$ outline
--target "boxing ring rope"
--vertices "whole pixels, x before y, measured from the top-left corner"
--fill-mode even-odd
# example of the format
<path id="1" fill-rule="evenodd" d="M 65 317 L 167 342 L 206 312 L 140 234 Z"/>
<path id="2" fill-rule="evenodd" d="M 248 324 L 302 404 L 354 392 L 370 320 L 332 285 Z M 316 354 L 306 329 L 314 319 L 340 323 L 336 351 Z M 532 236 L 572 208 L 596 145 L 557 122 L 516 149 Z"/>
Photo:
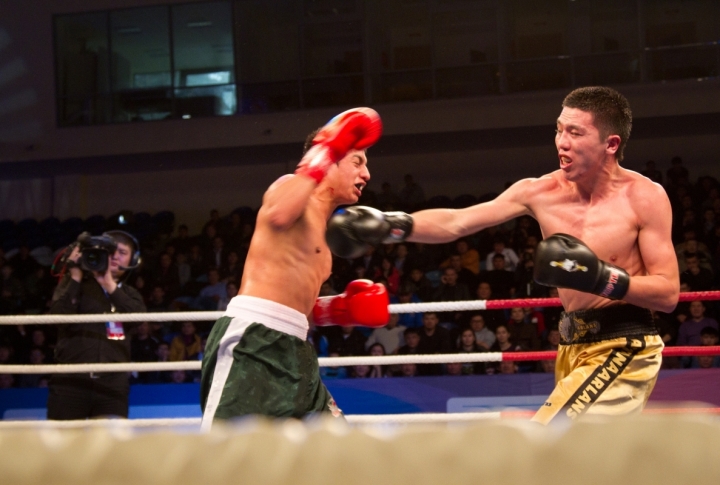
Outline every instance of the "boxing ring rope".
<path id="1" fill-rule="evenodd" d="M 468 363 L 486 362 L 555 360 L 557 351 L 527 351 L 525 352 L 491 352 L 440 354 L 418 354 L 375 356 L 325 357 L 318 358 L 319 367 L 334 367 L 364 365 L 394 365 L 410 363 L 417 364 Z M 92 364 L 0 365 L 0 373 L 13 374 L 49 374 L 72 373 L 175 371 L 176 370 L 197 371 L 201 369 L 201 361 L 175 361 L 169 362 L 96 363 Z M 663 357 L 720 355 L 720 346 L 686 346 L 682 347 L 668 347 L 663 350 Z"/>
<path id="2" fill-rule="evenodd" d="M 225 314 L 221 311 L 195 311 L 193 312 L 175 312 L 92 314 L 57 315 L 53 314 L 0 316 L 0 325 L 72 324 L 106 322 L 109 315 L 124 322 L 159 322 L 182 321 L 214 321 Z M 516 307 L 529 308 L 546 306 L 551 307 L 562 306 L 561 300 L 557 298 L 526 298 L 522 299 L 492 300 L 474 300 L 466 301 L 390 304 L 388 308 L 390 313 L 407 313 L 461 311 L 493 310 L 510 309 Z M 720 291 L 682 292 L 679 297 L 679 302 L 720 300 Z"/>
<path id="3" fill-rule="evenodd" d="M 557 351 L 531 351 L 527 352 L 496 352 L 335 357 L 318 358 L 319 367 L 330 367 L 366 365 L 429 364 L 551 360 L 556 358 Z M 39 374 L 170 371 L 180 370 L 197 371 L 201 369 L 201 361 L 175 361 L 171 362 L 149 362 L 33 365 L 0 365 L 1 373 L 16 374 Z M 527 417 L 533 413 L 519 411 L 464 413 L 449 414 L 443 413 L 422 413 L 391 415 L 346 415 L 349 424 L 369 424 L 392 423 L 399 424 L 422 423 L 450 423 L 514 417 Z M 409 313 L 431 311 L 455 311 L 505 309 L 520 307 L 561 306 L 560 298 L 530 298 L 532 299 L 490 300 L 397 304 L 390 304 L 390 313 Z M 198 426 L 199 418 L 158 419 L 55 421 L 0 421 L 0 429 L 15 428 L 25 428 L 34 426 L 55 428 L 126 427 Z M 87 315 L 43 315 L 27 316 L 21 315 L 0 317 L 0 325 L 37 324 L 90 323 L 107 321 L 109 314 L 91 314 Z M 223 312 L 170 312 L 163 313 L 111 314 L 127 322 L 152 321 L 211 321 L 223 316 Z M 720 355 L 720 346 L 703 346 L 699 347 L 667 347 L 663 352 L 664 357 L 715 355 Z M 679 301 L 720 300 L 720 291 L 682 293 Z M 720 408 L 689 408 L 693 413 L 720 414 Z M 647 409 L 646 414 L 663 413 L 674 410 L 657 410 Z"/>

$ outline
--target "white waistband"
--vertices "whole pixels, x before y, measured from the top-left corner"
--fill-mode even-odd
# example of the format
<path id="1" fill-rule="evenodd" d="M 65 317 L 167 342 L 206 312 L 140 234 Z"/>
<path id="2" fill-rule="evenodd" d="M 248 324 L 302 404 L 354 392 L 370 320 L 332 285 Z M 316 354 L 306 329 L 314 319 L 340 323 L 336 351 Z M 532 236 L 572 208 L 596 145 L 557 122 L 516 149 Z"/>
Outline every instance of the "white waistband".
<path id="1" fill-rule="evenodd" d="M 269 328 L 297 337 L 304 341 L 307 337 L 309 326 L 306 316 L 296 310 L 276 302 L 256 297 L 244 295 L 238 295 L 231 299 L 226 310 L 224 315 L 236 318 L 240 318 L 253 322 L 259 323 Z"/>

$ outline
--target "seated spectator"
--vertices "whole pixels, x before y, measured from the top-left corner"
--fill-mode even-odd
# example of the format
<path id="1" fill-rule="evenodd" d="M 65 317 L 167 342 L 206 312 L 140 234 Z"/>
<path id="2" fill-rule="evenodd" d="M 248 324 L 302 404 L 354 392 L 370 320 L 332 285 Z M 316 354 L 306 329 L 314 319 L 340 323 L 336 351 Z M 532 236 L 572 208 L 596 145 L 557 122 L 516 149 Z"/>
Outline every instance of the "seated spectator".
<path id="1" fill-rule="evenodd" d="M 524 298 L 544 298 L 548 296 L 548 287 L 543 285 L 537 284 L 534 280 L 534 269 L 535 247 L 526 246 L 521 255 L 521 259 L 515 271 L 515 281 L 514 286 L 516 289 L 515 297 Z"/>
<path id="2" fill-rule="evenodd" d="M 136 362 L 152 362 L 157 360 L 157 353 L 159 342 L 156 338 L 151 335 L 151 328 L 149 322 L 142 322 L 135 328 L 135 332 L 132 337 L 131 344 L 131 361 Z"/>
<path id="3" fill-rule="evenodd" d="M 485 265 L 486 269 L 494 268 L 493 260 L 498 254 L 503 256 L 504 265 L 503 269 L 510 272 L 514 272 L 519 262 L 519 258 L 513 249 L 506 247 L 505 239 L 501 237 L 497 237 L 494 242 L 493 247 L 493 251 L 487 255 Z"/>
<path id="4" fill-rule="evenodd" d="M 720 368 L 720 352 L 718 355 L 710 356 L 697 356 L 692 358 L 690 368 Z M 709 326 L 701 329 L 701 342 L 702 346 L 717 346 L 720 341 L 720 332 L 715 328 Z"/>
<path id="5" fill-rule="evenodd" d="M 465 375 L 464 368 L 464 364 L 459 362 L 455 363 L 449 363 L 445 364 L 445 375 L 456 376 Z"/>
<path id="6" fill-rule="evenodd" d="M 707 327 L 718 329 L 718 322 L 714 319 L 705 316 L 706 307 L 702 301 L 691 301 L 689 308 L 690 316 L 680 324 L 677 342 L 677 346 L 698 346 L 702 344 L 702 339 L 701 334 L 703 329 Z M 682 366 L 686 368 L 690 366 L 692 360 L 688 357 L 683 357 L 681 361 Z"/>
<path id="7" fill-rule="evenodd" d="M 22 374 L 17 377 L 17 387 L 26 388 L 34 388 L 41 387 L 39 382 L 47 377 L 39 374 Z M 46 363 L 46 356 L 43 349 L 39 347 L 34 347 L 30 350 L 29 361 L 30 365 L 42 365 Z"/>
<path id="8" fill-rule="evenodd" d="M 540 372 L 554 374 L 556 369 L 556 359 L 546 359 L 540 361 Z"/>
<path id="9" fill-rule="evenodd" d="M 413 288 L 411 284 L 406 283 L 402 283 L 399 288 L 396 296 L 390 296 L 390 303 L 399 303 L 403 304 L 412 303 L 419 303 L 422 301 L 413 292 Z M 422 313 L 418 312 L 413 313 L 405 312 L 398 315 L 398 325 L 404 328 L 418 328 L 422 326 Z M 390 353 L 394 353 L 391 350 Z"/>
<path id="10" fill-rule="evenodd" d="M 400 377 L 414 377 L 418 375 L 418 366 L 413 363 L 406 363 L 400 365 Z"/>
<path id="11" fill-rule="evenodd" d="M 485 326 L 485 318 L 479 313 L 474 313 L 470 318 L 470 328 L 475 334 L 475 344 L 483 350 L 489 350 L 495 342 L 495 333 Z"/>
<path id="12" fill-rule="evenodd" d="M 158 285 L 153 286 L 153 287 L 149 297 L 146 302 L 147 312 L 165 312 L 169 311 L 170 307 L 170 301 L 166 298 L 166 294 L 162 286 Z"/>
<path id="13" fill-rule="evenodd" d="M 512 361 L 503 361 L 499 363 L 498 370 L 498 374 L 515 374 L 518 372 L 519 368 L 516 362 Z"/>
<path id="14" fill-rule="evenodd" d="M 477 250 L 471 247 L 467 239 L 465 238 L 461 238 L 455 243 L 455 248 L 460 258 L 460 261 L 462 268 L 466 269 L 474 275 L 478 275 L 481 269 L 480 264 L 480 256 Z"/>
<path id="15" fill-rule="evenodd" d="M 439 319 L 437 313 L 433 312 L 425 312 L 423 316 L 423 327 L 419 330 L 420 338 L 420 342 L 418 348 L 418 352 L 422 354 L 437 354 L 448 353 L 452 351 L 451 337 L 449 331 L 439 325 Z M 419 375 L 440 375 L 442 370 L 440 364 L 425 364 L 418 366 Z"/>
<path id="16" fill-rule="evenodd" d="M 498 325 L 506 323 L 506 318 L 503 310 L 483 310 L 476 312 L 483 317 L 486 325 L 490 330 L 494 332 Z M 488 300 L 499 299 L 494 294 L 493 289 L 490 283 L 482 280 L 478 286 L 477 297 L 480 300 Z"/>
<path id="17" fill-rule="evenodd" d="M 559 346 L 561 338 L 560 337 L 560 331 L 556 328 L 550 328 L 547 333 L 547 343 L 543 346 L 542 350 L 549 351 L 555 351 L 559 350 Z"/>
<path id="18" fill-rule="evenodd" d="M 396 247 L 393 259 L 393 264 L 395 268 L 396 268 L 401 278 L 405 272 L 405 263 L 407 260 L 408 253 L 408 249 L 407 244 L 403 243 L 399 243 Z"/>
<path id="19" fill-rule="evenodd" d="M 330 348 L 335 349 L 339 356 L 359 356 L 365 354 L 365 344 L 366 338 L 357 326 L 332 326 L 327 328 L 328 330 L 327 335 Z"/>
<path id="20" fill-rule="evenodd" d="M 406 328 L 403 334 L 405 344 L 400 347 L 397 352 L 398 355 L 419 354 L 420 334 L 420 330 L 415 328 Z"/>
<path id="21" fill-rule="evenodd" d="M 14 348 L 9 343 L 5 342 L 0 344 L 0 365 L 8 365 L 16 363 L 13 358 L 14 356 Z"/>
<path id="22" fill-rule="evenodd" d="M 46 329 L 36 327 L 31 330 L 30 335 L 30 349 L 35 348 L 39 349 L 42 353 L 44 362 L 50 362 L 53 360 L 54 350 L 54 344 L 49 343 L 47 338 Z"/>
<path id="23" fill-rule="evenodd" d="M 177 254 L 189 254 L 191 250 L 192 244 L 192 239 L 189 235 L 189 230 L 187 224 L 182 224 L 178 226 L 178 235 L 170 240 L 168 244 L 174 246 Z"/>
<path id="24" fill-rule="evenodd" d="M 444 269 L 441 279 L 441 285 L 436 289 L 431 301 L 440 302 L 467 301 L 471 299 L 467 286 L 458 282 L 458 275 L 454 268 L 449 267 Z M 445 327 L 452 329 L 457 328 L 462 312 L 443 312 L 436 315 Z"/>
<path id="25" fill-rule="evenodd" d="M 328 379 L 342 379 L 347 377 L 348 373 L 346 367 L 342 366 L 336 367 L 320 367 L 319 371 L 320 375 L 323 380 Z M 332 348 L 329 352 L 328 357 L 340 357 L 339 349 Z"/>
<path id="26" fill-rule="evenodd" d="M 413 293 L 418 297 L 421 302 L 427 302 L 431 301 L 432 296 L 435 291 L 422 269 L 413 267 L 410 272 L 408 283 L 413 285 L 414 289 Z"/>
<path id="27" fill-rule="evenodd" d="M 400 314 L 394 313 L 390 315 L 387 326 L 375 328 L 367 340 L 365 344 L 366 349 L 370 350 L 375 345 L 382 345 L 384 353 L 395 354 L 404 343 L 403 335 L 406 327 L 398 324 Z"/>
<path id="28" fill-rule="evenodd" d="M 200 338 L 197 334 L 195 324 L 190 321 L 182 322 L 181 329 L 181 333 L 172 340 L 170 347 L 170 361 L 197 360 L 198 355 L 201 350 L 201 342 Z"/>
<path id="29" fill-rule="evenodd" d="M 25 290 L 25 303 L 26 313 L 42 313 L 46 311 L 51 300 L 57 281 L 50 274 L 48 268 L 42 266 L 38 266 L 33 273 L 26 277 L 23 282 Z"/>
<path id="30" fill-rule="evenodd" d="M 7 261 L 7 264 L 13 268 L 13 275 L 21 281 L 35 272 L 39 265 L 37 261 L 30 253 L 30 249 L 27 245 L 23 244 L 19 248 L 17 253 Z"/>
<path id="31" fill-rule="evenodd" d="M 475 332 L 470 328 L 466 328 L 461 332 L 458 343 L 457 348 L 458 353 L 476 353 L 486 351 L 476 343 Z M 485 364 L 481 362 L 469 362 L 460 364 L 462 374 L 466 375 L 475 374 L 485 374 Z"/>
<path id="32" fill-rule="evenodd" d="M 400 274 L 389 256 L 383 256 L 380 262 L 380 266 L 375 270 L 372 280 L 379 283 L 380 278 L 387 281 L 386 287 L 390 295 L 394 295 L 397 293 L 400 282 Z"/>
<path id="33" fill-rule="evenodd" d="M 213 310 L 217 310 L 220 300 L 227 296 L 226 282 L 220 281 L 219 272 L 216 268 L 212 268 L 207 271 L 208 284 L 200 292 L 194 303 L 194 308 L 211 311 Z"/>
<path id="34" fill-rule="evenodd" d="M 351 368 L 350 377 L 353 378 L 370 378 L 370 365 L 356 365 Z"/>
<path id="35" fill-rule="evenodd" d="M 0 314 L 17 314 L 22 313 L 23 304 L 25 296 L 25 290 L 21 281 L 13 275 L 14 269 L 9 264 L 5 264 L 0 269 Z"/>
<path id="36" fill-rule="evenodd" d="M 372 378 L 389 377 L 392 375 L 391 371 L 386 366 L 380 365 L 373 365 L 369 367 L 369 372 L 368 377 Z M 373 356 L 382 356 L 386 355 L 386 351 L 384 347 L 381 343 L 376 343 L 368 347 L 368 355 Z"/>
<path id="37" fill-rule="evenodd" d="M 225 311 L 231 299 L 238 295 L 238 285 L 234 282 L 228 282 L 226 288 L 226 295 L 219 300 L 217 310 L 221 311 Z"/>
<path id="38" fill-rule="evenodd" d="M 474 273 L 462 265 L 461 257 L 459 253 L 453 253 L 441 266 L 441 268 L 445 268 L 449 267 L 454 269 L 458 275 L 457 278 L 458 283 L 464 284 L 469 290 L 470 294 L 474 294 L 477 289 L 478 281 L 478 276 Z"/>
<path id="39" fill-rule="evenodd" d="M 221 281 L 228 283 L 233 283 L 237 286 L 239 285 L 242 278 L 242 274 L 244 269 L 244 261 L 240 261 L 237 251 L 232 250 L 228 252 L 225 263 L 219 268 Z"/>
<path id="40" fill-rule="evenodd" d="M 171 255 L 167 253 L 164 253 L 160 255 L 158 268 L 153 275 L 151 283 L 151 287 L 160 286 L 163 290 L 165 295 L 171 300 L 180 294 L 180 283 L 178 269 L 173 263 Z"/>
<path id="41" fill-rule="evenodd" d="M 680 274 L 680 281 L 686 283 L 689 287 L 691 291 L 708 291 L 712 289 L 713 275 L 711 271 L 705 268 L 701 268 L 699 264 L 699 259 L 697 253 L 685 253 L 684 261 L 687 269 Z"/>
<path id="42" fill-rule="evenodd" d="M 481 282 L 487 282 L 491 285 L 493 292 L 498 298 L 503 299 L 513 298 L 515 291 L 515 283 L 514 272 L 509 272 L 506 267 L 505 257 L 501 254 L 496 254 L 492 259 L 492 270 L 482 272 L 479 278 Z"/>
<path id="43" fill-rule="evenodd" d="M 712 263 L 713 259 L 712 255 L 705 245 L 694 239 L 689 239 L 679 246 L 686 248 L 680 254 L 676 253 L 678 258 L 679 270 L 682 273 L 688 269 L 685 260 L 687 254 L 694 254 L 697 256 L 700 268 L 705 268 L 712 271 Z"/>
<path id="44" fill-rule="evenodd" d="M 505 324 L 501 324 L 495 330 L 496 341 L 490 349 L 491 352 L 507 352 L 522 351 L 523 349 L 512 340 L 512 335 L 507 325 Z"/>

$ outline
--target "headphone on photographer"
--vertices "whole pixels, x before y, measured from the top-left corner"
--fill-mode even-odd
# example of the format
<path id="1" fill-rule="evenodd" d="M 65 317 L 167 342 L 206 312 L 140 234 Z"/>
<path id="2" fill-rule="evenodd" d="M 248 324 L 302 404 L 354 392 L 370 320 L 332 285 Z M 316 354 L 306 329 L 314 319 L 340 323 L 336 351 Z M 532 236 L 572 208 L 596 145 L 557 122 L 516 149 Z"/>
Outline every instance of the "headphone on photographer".
<path id="1" fill-rule="evenodd" d="M 138 267 L 141 263 L 141 256 L 139 243 L 137 239 L 131 234 L 127 232 L 120 230 L 111 230 L 103 233 L 103 234 L 114 238 L 114 235 L 118 235 L 129 240 L 133 246 L 133 250 L 129 265 L 126 267 L 120 267 L 120 269 L 124 271 L 128 270 L 132 270 Z"/>

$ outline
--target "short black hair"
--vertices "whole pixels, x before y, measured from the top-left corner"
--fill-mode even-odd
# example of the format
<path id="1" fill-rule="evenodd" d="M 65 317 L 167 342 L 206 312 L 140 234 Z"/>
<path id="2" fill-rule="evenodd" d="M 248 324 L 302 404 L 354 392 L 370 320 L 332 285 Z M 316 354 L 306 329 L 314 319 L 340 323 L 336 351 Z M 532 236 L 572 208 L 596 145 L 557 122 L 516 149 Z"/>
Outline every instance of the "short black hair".
<path id="1" fill-rule="evenodd" d="M 573 108 L 592 113 L 594 117 L 594 123 L 604 138 L 614 133 L 621 138 L 616 155 L 618 162 L 622 161 L 624 157 L 624 149 L 630 136 L 632 125 L 632 114 L 628 100 L 620 92 L 608 87 L 593 86 L 577 88 L 570 93 L 563 99 L 562 107 Z"/>
<path id="2" fill-rule="evenodd" d="M 709 326 L 707 326 L 702 328 L 701 333 L 700 331 L 701 336 L 708 335 L 709 335 L 720 338 L 720 331 L 719 331 L 713 327 Z"/>
<path id="3" fill-rule="evenodd" d="M 303 155 L 305 155 L 310 149 L 313 145 L 313 141 L 322 128 L 323 127 L 318 127 L 318 128 L 309 133 L 306 138 L 304 143 L 303 150 Z"/>

